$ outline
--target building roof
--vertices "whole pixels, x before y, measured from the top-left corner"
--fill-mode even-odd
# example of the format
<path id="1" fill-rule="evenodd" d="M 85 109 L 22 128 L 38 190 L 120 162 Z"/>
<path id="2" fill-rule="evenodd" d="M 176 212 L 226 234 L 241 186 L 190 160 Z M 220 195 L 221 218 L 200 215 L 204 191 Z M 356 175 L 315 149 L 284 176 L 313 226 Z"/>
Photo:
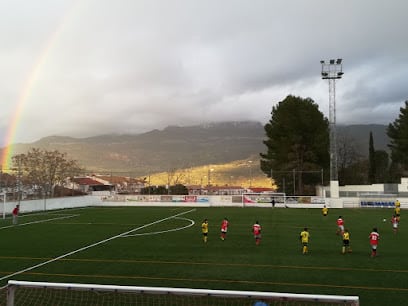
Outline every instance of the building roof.
<path id="1" fill-rule="evenodd" d="M 88 177 L 77 177 L 72 179 L 74 182 L 80 185 L 97 186 L 104 186 L 104 184 L 92 179 Z"/>
<path id="2" fill-rule="evenodd" d="M 185 186 L 189 189 L 195 189 L 212 190 L 235 190 L 246 189 L 240 186 L 231 186 L 227 185 L 223 186 L 210 186 L 192 185 L 187 185 L 189 186 Z"/>
<path id="3" fill-rule="evenodd" d="M 102 180 L 106 181 L 112 184 L 121 184 L 125 182 L 128 183 L 136 183 L 143 184 L 145 181 L 141 179 L 134 178 L 121 176 L 100 175 L 99 175 L 96 175 L 95 177 Z"/>
<path id="4" fill-rule="evenodd" d="M 270 187 L 251 187 L 247 188 L 252 191 L 251 192 L 255 193 L 270 192 L 275 192 L 275 189 Z"/>

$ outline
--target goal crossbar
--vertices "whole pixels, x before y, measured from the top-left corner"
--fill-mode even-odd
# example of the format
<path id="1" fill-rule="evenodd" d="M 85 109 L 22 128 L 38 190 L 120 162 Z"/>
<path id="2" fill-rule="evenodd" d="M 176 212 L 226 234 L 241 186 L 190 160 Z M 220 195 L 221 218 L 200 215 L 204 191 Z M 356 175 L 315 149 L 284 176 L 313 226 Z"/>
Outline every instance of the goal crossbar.
<path id="1" fill-rule="evenodd" d="M 183 288 L 159 287 L 130 286 L 112 285 L 89 284 L 67 283 L 39 282 L 23 281 L 9 280 L 7 288 L 7 306 L 14 306 L 14 299 L 15 291 L 19 288 L 55 289 L 85 291 L 97 291 L 123 293 L 166 295 L 178 295 L 232 298 L 262 299 L 278 301 L 303 301 L 325 303 L 335 303 L 351 305 L 359 305 L 359 296 L 330 295 L 308 294 L 283 293 L 275 292 L 244 291 L 222 290 L 201 289 Z"/>

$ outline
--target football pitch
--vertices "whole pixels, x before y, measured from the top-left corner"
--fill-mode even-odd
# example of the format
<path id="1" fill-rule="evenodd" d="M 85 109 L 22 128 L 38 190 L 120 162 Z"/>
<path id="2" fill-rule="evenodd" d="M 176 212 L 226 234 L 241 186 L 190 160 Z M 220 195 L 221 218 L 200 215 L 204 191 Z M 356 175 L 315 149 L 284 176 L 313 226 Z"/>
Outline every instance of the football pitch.
<path id="1" fill-rule="evenodd" d="M 191 288 L 345 295 L 359 295 L 361 305 L 404 305 L 408 299 L 408 265 L 405 261 L 408 251 L 408 234 L 404 226 L 405 218 L 403 212 L 399 232 L 394 235 L 390 221 L 393 209 L 330 209 L 328 217 L 322 217 L 320 209 L 268 208 L 202 208 L 180 207 L 165 208 L 129 207 L 92 207 L 81 209 L 74 209 L 21 215 L 17 226 L 12 226 L 10 217 L 0 221 L 0 240 L 2 244 L 0 256 L 0 285 L 5 286 L 10 279 L 16 280 L 142 286 Z M 336 220 L 340 215 L 344 218 L 346 228 L 350 230 L 352 253 L 341 255 L 342 239 L 336 235 Z M 380 234 L 378 257 L 371 258 L 368 236 L 373 227 L 377 227 Z M 299 234 L 304 227 L 308 227 L 311 235 L 308 255 L 302 255 Z M 262 225 L 262 243 L 256 247 L 251 229 L 256 220 Z M 225 216 L 229 219 L 229 226 L 226 241 L 220 240 L 220 223 Z M 206 218 L 209 222 L 208 243 L 202 242 L 201 223 Z"/>

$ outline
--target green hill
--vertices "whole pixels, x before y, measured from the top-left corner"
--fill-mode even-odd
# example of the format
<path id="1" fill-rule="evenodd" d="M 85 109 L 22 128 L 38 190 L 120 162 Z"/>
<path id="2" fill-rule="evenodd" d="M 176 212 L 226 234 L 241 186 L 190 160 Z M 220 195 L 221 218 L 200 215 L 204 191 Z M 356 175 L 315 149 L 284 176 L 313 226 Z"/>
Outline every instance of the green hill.
<path id="1" fill-rule="evenodd" d="M 13 144 L 13 150 L 16 154 L 25 152 L 34 147 L 49 150 L 56 150 L 67 153 L 70 158 L 77 160 L 89 172 L 103 172 L 117 175 L 137 177 L 146 177 L 157 173 L 154 177 L 166 177 L 174 171 L 190 173 L 184 177 L 192 184 L 204 180 L 205 173 L 208 169 L 215 168 L 214 179 L 218 179 L 219 184 L 230 184 L 245 181 L 242 185 L 248 185 L 252 174 L 252 180 L 265 179 L 264 175 L 259 169 L 259 153 L 264 152 L 266 148 L 263 142 L 265 135 L 263 126 L 260 122 L 243 121 L 241 122 L 227 122 L 183 127 L 171 126 L 161 130 L 155 130 L 145 133 L 133 135 L 102 135 L 85 138 L 77 138 L 58 136 L 45 137 L 33 143 L 19 144 Z M 355 144 L 361 154 L 368 156 L 369 132 L 373 132 L 375 150 L 387 150 L 386 125 L 351 125 L 337 127 L 339 138 L 343 135 Z M 248 163 L 251 159 L 252 163 L 249 171 Z"/>

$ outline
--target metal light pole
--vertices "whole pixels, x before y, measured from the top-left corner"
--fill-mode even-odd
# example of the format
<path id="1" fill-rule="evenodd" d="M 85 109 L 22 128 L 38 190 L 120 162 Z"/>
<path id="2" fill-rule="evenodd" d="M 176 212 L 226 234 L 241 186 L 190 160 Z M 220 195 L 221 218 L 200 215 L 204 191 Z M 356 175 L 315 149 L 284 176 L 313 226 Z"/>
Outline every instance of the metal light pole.
<path id="1" fill-rule="evenodd" d="M 337 79 L 341 79 L 343 74 L 342 67 L 342 59 L 331 59 L 328 61 L 320 60 L 321 66 L 321 73 L 322 79 L 326 80 L 327 78 L 329 85 L 329 114 L 330 136 L 330 180 L 332 186 L 332 182 L 336 182 L 338 187 L 338 179 L 337 156 L 336 113 L 336 103 L 335 96 L 336 88 L 335 84 Z"/>
<path id="2" fill-rule="evenodd" d="M 253 180 L 252 173 L 252 165 L 253 161 L 251 160 L 248 161 L 250 175 L 249 188 L 253 187 L 252 186 L 252 178 Z"/>
<path id="3" fill-rule="evenodd" d="M 208 186 L 211 186 L 211 182 L 212 184 L 211 179 L 211 173 L 215 170 L 213 168 L 209 168 L 208 171 Z"/>

